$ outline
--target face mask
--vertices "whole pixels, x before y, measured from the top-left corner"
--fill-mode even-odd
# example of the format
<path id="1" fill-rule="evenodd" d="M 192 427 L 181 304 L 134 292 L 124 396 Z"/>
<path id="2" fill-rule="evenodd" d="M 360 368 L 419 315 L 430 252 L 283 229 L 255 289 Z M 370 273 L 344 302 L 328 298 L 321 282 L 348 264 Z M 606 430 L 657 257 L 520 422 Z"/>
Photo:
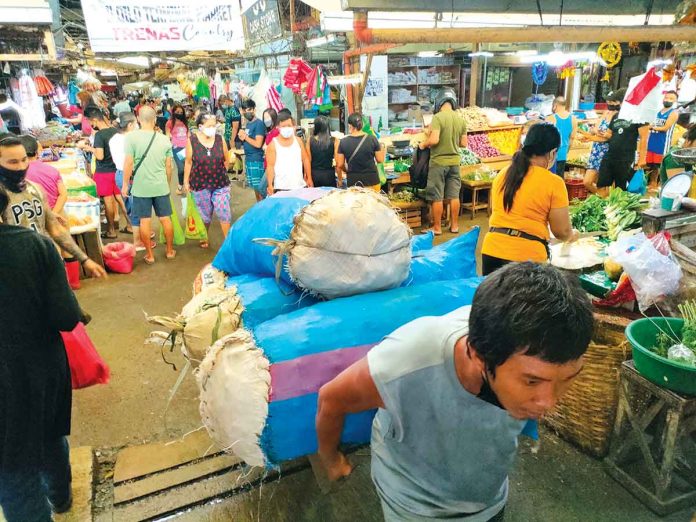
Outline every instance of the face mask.
<path id="1" fill-rule="evenodd" d="M 252 120 L 254 117 L 254 112 L 250 111 L 246 111 L 244 114 L 244 117 L 248 120 Z"/>
<path id="2" fill-rule="evenodd" d="M 206 136 L 210 137 L 214 137 L 216 134 L 216 128 L 214 127 L 202 127 L 201 130 Z"/>
<path id="3" fill-rule="evenodd" d="M 284 138 L 289 138 L 293 136 L 294 134 L 294 129 L 290 127 L 282 127 L 284 128 L 280 128 L 280 135 Z"/>
<path id="4" fill-rule="evenodd" d="M 19 170 L 11 170 L 0 166 L 0 181 L 4 183 L 9 190 L 16 193 L 22 192 L 26 187 L 26 180 L 25 178 L 27 169 Z"/>
<path id="5" fill-rule="evenodd" d="M 664 103 L 663 101 L 663 106 L 666 108 L 671 108 L 674 104 L 674 102 L 665 101 Z"/>
<path id="6" fill-rule="evenodd" d="M 269 118 L 265 118 L 264 121 L 264 125 L 265 123 L 266 128 L 271 128 L 273 124 L 273 120 Z"/>
<path id="7" fill-rule="evenodd" d="M 488 378 L 486 371 L 481 377 L 483 377 L 483 383 L 479 393 L 477 396 L 480 399 L 492 405 L 502 409 L 505 409 L 500 402 L 497 396 L 491 387 Z"/>

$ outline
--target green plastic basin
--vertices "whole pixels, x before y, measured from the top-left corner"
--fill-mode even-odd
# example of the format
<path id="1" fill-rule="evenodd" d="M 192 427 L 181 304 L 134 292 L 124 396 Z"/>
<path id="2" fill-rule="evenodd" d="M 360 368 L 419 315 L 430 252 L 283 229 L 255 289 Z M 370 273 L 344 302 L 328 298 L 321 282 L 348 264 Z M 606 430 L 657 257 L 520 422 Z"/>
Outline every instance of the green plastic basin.
<path id="1" fill-rule="evenodd" d="M 659 326 L 662 330 L 671 335 L 672 331 L 680 337 L 683 326 L 683 319 L 673 318 L 644 318 L 632 322 L 626 329 L 626 335 L 631 345 L 635 367 L 640 374 L 653 383 L 679 393 L 690 395 L 696 395 L 696 368 L 691 367 L 665 359 L 652 352 L 649 348 L 655 346 Z"/>

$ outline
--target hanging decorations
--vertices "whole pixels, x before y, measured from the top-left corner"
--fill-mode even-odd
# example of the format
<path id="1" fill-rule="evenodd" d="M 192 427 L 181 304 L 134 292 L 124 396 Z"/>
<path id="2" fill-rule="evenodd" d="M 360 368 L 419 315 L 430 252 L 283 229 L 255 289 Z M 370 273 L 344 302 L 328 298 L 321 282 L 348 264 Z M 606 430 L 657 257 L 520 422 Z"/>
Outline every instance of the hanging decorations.
<path id="1" fill-rule="evenodd" d="M 535 62 L 532 66 L 532 78 L 534 83 L 538 86 L 542 85 L 546 82 L 548 74 L 548 67 L 546 62 Z"/>
<path id="2" fill-rule="evenodd" d="M 564 80 L 572 78 L 575 76 L 576 67 L 573 60 L 570 60 L 558 68 L 556 70 L 557 75 L 560 80 Z"/>
<path id="3" fill-rule="evenodd" d="M 607 42 L 600 43 L 597 53 L 600 58 L 606 63 L 606 72 L 601 81 L 608 82 L 610 79 L 610 70 L 617 65 L 621 61 L 622 55 L 621 44 L 618 42 Z"/>

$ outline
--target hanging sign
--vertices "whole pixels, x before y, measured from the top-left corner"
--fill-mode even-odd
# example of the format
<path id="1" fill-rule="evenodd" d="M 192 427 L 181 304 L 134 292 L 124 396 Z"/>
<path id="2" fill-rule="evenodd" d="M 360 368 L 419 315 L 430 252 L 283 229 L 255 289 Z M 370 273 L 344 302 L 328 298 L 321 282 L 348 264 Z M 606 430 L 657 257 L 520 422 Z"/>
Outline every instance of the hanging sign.
<path id="1" fill-rule="evenodd" d="M 283 33 L 281 25 L 278 7 L 277 0 L 258 0 L 243 12 L 247 32 L 247 36 L 251 42 L 269 41 L 281 37 Z"/>
<path id="2" fill-rule="evenodd" d="M 245 43 L 238 0 L 198 0 L 194 2 L 187 0 L 101 0 L 81 0 L 91 45 L 93 52 L 200 51 L 222 50 L 233 51 L 244 49 Z"/>

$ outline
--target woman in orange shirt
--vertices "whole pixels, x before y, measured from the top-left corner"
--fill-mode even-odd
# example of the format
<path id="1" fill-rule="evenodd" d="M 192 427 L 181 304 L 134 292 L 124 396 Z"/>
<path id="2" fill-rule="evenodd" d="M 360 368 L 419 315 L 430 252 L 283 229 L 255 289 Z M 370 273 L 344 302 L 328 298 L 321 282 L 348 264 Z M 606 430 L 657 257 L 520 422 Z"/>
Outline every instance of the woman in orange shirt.
<path id="1" fill-rule="evenodd" d="M 549 226 L 556 239 L 564 241 L 575 241 L 579 234 L 572 229 L 569 211 L 569 200 L 564 180 L 547 169 L 555 163 L 557 150 L 561 142 L 559 132 L 552 124 L 540 123 L 531 127 L 521 150 L 516 153 L 510 166 L 496 177 L 492 186 L 492 212 L 489 231 L 485 236 L 482 249 L 482 275 L 488 275 L 507 263 L 528 261 L 541 262 L 548 261 Z"/>

